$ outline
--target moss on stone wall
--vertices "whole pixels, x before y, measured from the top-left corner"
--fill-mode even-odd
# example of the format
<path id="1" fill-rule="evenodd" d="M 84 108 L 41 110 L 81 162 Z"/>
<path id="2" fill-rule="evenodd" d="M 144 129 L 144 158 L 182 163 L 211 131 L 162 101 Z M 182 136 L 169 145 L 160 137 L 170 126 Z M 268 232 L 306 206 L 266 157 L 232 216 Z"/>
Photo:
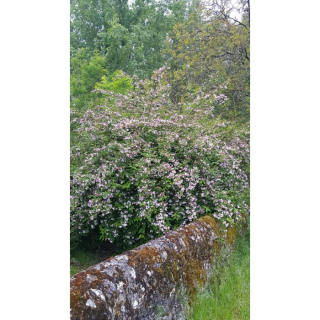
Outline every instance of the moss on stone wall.
<path id="1" fill-rule="evenodd" d="M 144 245 L 91 267 L 84 271 L 77 274 L 71 278 L 71 319 L 78 320 L 93 319 L 135 319 L 154 320 L 159 306 L 170 319 L 176 319 L 182 307 L 179 293 L 183 292 L 188 293 L 190 302 L 195 295 L 198 288 L 204 285 L 209 275 L 213 259 L 219 247 L 217 238 L 220 233 L 218 225 L 212 217 L 205 216 L 188 225 L 182 227 Z M 235 234 L 235 230 L 228 233 L 228 241 L 233 241 Z"/>

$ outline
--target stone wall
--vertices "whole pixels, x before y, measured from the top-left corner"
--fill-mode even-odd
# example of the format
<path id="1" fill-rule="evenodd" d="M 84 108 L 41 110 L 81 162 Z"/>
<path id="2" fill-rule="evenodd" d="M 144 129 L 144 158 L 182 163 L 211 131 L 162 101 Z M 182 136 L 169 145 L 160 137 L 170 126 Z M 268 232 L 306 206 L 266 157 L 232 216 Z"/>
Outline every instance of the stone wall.
<path id="1" fill-rule="evenodd" d="M 199 286 L 203 286 L 209 274 L 215 251 L 218 226 L 213 218 L 206 216 L 137 248 L 93 266 L 71 277 L 71 319 L 76 320 L 84 319 L 101 320 L 117 319 L 128 320 L 182 319 L 182 291 L 184 297 L 192 298 Z"/>

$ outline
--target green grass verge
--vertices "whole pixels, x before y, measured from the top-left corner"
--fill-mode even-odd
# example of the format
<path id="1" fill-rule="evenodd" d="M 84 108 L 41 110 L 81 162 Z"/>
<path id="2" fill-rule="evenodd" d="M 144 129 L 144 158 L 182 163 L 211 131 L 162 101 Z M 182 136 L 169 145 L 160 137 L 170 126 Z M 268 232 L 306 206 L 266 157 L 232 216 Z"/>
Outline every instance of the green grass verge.
<path id="1" fill-rule="evenodd" d="M 77 273 L 88 268 L 89 267 L 98 263 L 102 261 L 103 260 L 99 254 L 99 253 L 95 252 L 83 251 L 85 250 L 78 249 L 72 253 L 70 261 L 70 276 L 72 276 Z"/>
<path id="2" fill-rule="evenodd" d="M 191 306 L 188 319 L 191 320 L 250 320 L 250 235 L 249 233 L 238 239 L 234 250 L 231 254 L 230 258 L 225 261 L 226 255 L 219 258 L 213 269 L 214 271 L 206 289 L 200 292 Z"/>

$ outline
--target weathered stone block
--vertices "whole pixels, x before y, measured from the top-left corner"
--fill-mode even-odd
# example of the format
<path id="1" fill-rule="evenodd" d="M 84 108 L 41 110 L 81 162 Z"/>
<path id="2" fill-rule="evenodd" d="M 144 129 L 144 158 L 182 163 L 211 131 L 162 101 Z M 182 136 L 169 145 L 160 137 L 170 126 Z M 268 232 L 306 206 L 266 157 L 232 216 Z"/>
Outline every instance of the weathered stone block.
<path id="1" fill-rule="evenodd" d="M 213 259 L 218 231 L 218 226 L 213 218 L 206 216 L 137 248 L 93 266 L 71 277 L 71 319 L 76 320 L 84 319 L 99 320 L 119 319 L 126 320 L 141 319 L 145 320 L 164 319 L 173 320 L 182 319 L 181 311 L 182 309 L 181 292 L 191 298 L 198 287 L 204 285 L 209 275 Z"/>

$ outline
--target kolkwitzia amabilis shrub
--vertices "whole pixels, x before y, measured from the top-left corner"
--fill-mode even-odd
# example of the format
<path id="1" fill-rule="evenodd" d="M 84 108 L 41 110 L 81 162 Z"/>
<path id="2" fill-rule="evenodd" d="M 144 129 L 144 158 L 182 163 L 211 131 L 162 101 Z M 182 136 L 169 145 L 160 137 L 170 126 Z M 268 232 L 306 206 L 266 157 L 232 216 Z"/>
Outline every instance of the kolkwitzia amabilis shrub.
<path id="1" fill-rule="evenodd" d="M 222 140 L 220 130 L 225 124 L 203 127 L 199 122 L 209 116 L 208 109 L 193 114 L 177 115 L 164 104 L 167 98 L 166 91 L 160 86 L 154 87 L 147 83 L 140 83 L 140 87 L 150 87 L 127 95 L 107 93 L 107 105 L 102 105 L 93 110 L 88 110 L 80 120 L 76 118 L 80 138 L 70 154 L 74 168 L 71 181 L 71 234 L 84 236 L 94 229 L 99 228 L 101 239 L 108 240 L 126 246 L 135 245 L 160 235 L 171 229 L 194 220 L 201 215 L 210 213 L 221 222 L 221 226 L 226 229 L 244 217 L 249 212 L 243 196 L 248 187 L 248 180 L 244 169 L 249 160 L 248 144 L 240 133 L 227 142 Z"/>

